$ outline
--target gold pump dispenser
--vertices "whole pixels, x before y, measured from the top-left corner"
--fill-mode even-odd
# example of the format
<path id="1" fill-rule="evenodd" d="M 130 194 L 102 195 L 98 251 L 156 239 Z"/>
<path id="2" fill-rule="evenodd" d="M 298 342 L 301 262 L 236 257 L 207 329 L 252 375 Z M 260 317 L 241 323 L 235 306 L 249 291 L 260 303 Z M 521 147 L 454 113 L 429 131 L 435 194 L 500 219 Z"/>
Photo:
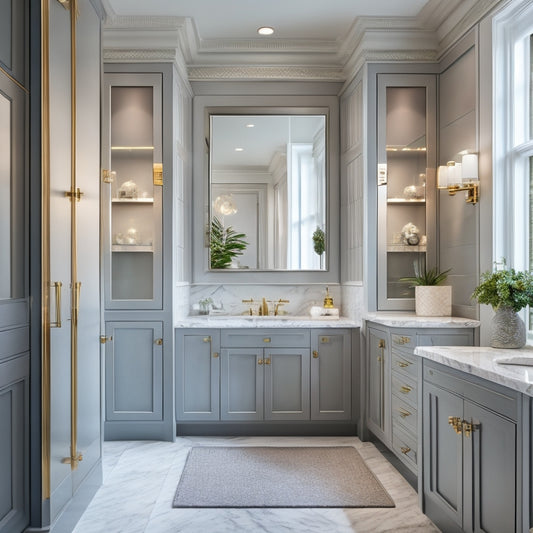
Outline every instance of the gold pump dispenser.
<path id="1" fill-rule="evenodd" d="M 333 299 L 330 295 L 329 293 L 329 289 L 330 288 L 326 287 L 326 295 L 324 299 L 324 302 L 323 307 L 326 309 L 330 309 L 334 308 L 334 304 Z"/>

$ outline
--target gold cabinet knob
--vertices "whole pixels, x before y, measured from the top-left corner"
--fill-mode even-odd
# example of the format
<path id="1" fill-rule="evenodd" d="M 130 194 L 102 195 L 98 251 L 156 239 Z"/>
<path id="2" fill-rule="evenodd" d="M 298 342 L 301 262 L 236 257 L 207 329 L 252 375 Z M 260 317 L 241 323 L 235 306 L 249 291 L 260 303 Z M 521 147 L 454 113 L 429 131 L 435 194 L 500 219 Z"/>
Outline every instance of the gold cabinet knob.
<path id="1" fill-rule="evenodd" d="M 204 343 L 208 343 L 211 342 L 211 337 L 209 336 L 205 337 L 204 336 L 203 341 Z"/>
<path id="2" fill-rule="evenodd" d="M 259 359 L 258 361 L 258 365 L 262 365 L 264 364 L 264 360 L 263 359 Z"/>
<path id="3" fill-rule="evenodd" d="M 312 353 L 314 359 L 315 357 L 315 359 L 319 357 L 319 354 L 317 350 L 314 350 Z"/>
<path id="4" fill-rule="evenodd" d="M 217 358 L 219 357 L 219 353 L 218 352 L 214 352 L 213 354 L 213 358 Z"/>
<path id="5" fill-rule="evenodd" d="M 266 358 L 264 359 L 264 363 L 265 365 L 269 365 L 271 364 L 271 360 L 269 356 L 268 358 Z"/>
<path id="6" fill-rule="evenodd" d="M 408 454 L 411 450 L 411 448 L 406 446 L 400 448 L 402 454 Z"/>
<path id="7" fill-rule="evenodd" d="M 158 338 L 156 339 L 155 339 L 154 343 L 159 346 L 163 344 L 163 340 L 162 338 Z"/>

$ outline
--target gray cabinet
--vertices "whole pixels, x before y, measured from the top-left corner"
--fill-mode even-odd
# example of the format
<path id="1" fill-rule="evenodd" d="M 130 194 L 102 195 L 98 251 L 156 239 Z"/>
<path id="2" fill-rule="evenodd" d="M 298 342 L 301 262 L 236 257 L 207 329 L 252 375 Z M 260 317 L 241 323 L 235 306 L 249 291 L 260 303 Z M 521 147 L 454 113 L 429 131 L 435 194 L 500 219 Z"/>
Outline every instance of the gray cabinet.
<path id="1" fill-rule="evenodd" d="M 425 513 L 444 531 L 488 532 L 509 533 L 521 531 L 521 465 L 519 444 L 521 399 L 519 393 L 506 388 L 432 362 L 423 360 L 423 497 Z"/>
<path id="2" fill-rule="evenodd" d="M 311 419 L 316 420 L 349 420 L 351 416 L 352 389 L 351 376 L 351 339 L 349 330 L 324 330 L 311 330 L 311 348 L 312 352 L 311 367 Z"/>
<path id="3" fill-rule="evenodd" d="M 368 323 L 366 337 L 367 356 L 366 365 L 367 369 L 366 422 L 368 429 L 388 447 L 413 474 L 417 475 L 420 452 L 419 428 L 421 420 L 421 409 L 419 403 L 419 374 L 421 370 L 420 359 L 414 355 L 415 346 L 427 345 L 474 345 L 474 328 L 426 328 L 420 329 L 388 327 L 377 323 Z"/>
<path id="4" fill-rule="evenodd" d="M 175 374 L 176 394 L 176 414 L 177 420 L 219 420 L 220 412 L 220 330 L 205 329 L 207 330 L 176 330 L 176 370 Z"/>

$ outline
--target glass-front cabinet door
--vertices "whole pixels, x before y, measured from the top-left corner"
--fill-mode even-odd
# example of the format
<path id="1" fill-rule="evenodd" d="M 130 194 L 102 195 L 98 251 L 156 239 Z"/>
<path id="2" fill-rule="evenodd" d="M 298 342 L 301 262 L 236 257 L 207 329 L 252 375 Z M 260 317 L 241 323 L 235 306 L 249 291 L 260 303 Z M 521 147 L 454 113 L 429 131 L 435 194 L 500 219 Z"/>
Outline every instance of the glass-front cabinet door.
<path id="1" fill-rule="evenodd" d="M 160 74 L 109 73 L 104 75 L 103 130 L 103 169 L 104 265 L 105 271 L 104 290 L 107 309 L 129 309 L 133 308 L 158 309 L 162 308 L 162 257 L 161 248 L 162 226 L 162 188 L 163 182 L 162 159 L 162 81 Z"/>
<path id="2" fill-rule="evenodd" d="M 435 213 L 436 81 L 433 75 L 410 75 L 378 75 L 378 174 L 378 309 L 383 310 L 414 310 L 414 288 L 401 279 L 414 276 L 426 268 L 435 267 Z"/>

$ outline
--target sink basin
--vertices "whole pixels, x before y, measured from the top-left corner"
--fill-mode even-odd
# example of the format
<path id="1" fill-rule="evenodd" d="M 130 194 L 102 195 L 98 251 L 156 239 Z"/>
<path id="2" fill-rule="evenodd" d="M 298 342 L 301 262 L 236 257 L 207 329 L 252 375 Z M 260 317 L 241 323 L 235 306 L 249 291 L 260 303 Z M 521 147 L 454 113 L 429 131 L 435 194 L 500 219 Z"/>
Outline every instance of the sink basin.
<path id="1" fill-rule="evenodd" d="M 521 355 L 517 355 L 515 356 L 507 356 L 495 359 L 494 361 L 499 364 L 510 365 L 533 366 L 533 356 Z"/>

